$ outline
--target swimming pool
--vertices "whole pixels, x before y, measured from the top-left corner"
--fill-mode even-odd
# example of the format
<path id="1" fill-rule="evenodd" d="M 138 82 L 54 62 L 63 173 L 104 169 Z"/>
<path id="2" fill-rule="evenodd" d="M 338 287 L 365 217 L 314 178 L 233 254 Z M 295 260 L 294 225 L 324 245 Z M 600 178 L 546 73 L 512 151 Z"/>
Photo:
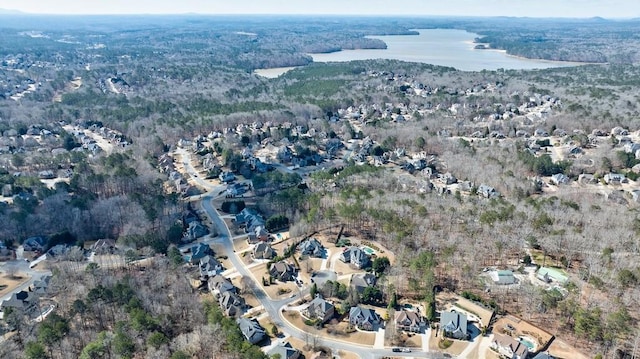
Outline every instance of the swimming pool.
<path id="1" fill-rule="evenodd" d="M 535 351 L 536 345 L 533 341 L 533 339 L 526 337 L 521 337 L 523 336 L 519 337 L 519 341 L 524 345 L 528 347 L 530 352 L 531 352 Z"/>
<path id="2" fill-rule="evenodd" d="M 365 246 L 361 248 L 363 249 L 362 250 L 369 255 L 375 254 L 373 253 L 375 252 L 372 248 Z"/>

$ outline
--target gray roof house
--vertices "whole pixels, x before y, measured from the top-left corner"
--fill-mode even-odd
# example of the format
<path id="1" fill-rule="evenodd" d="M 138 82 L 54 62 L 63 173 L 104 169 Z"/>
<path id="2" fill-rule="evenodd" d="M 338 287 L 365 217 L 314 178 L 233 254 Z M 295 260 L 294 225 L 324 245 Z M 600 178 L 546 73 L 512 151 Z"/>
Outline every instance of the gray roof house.
<path id="1" fill-rule="evenodd" d="M 233 292 L 237 292 L 237 288 L 233 285 L 229 279 L 219 274 L 209 278 L 208 283 L 209 290 L 215 295 L 218 296 L 224 293 L 229 291 Z"/>
<path id="2" fill-rule="evenodd" d="M 33 292 L 22 291 L 18 292 L 14 292 L 9 299 L 4 301 L 0 304 L 0 308 L 4 309 L 7 308 L 12 308 L 20 311 L 24 313 L 30 312 L 35 309 L 38 299 L 38 295 Z"/>
<path id="3" fill-rule="evenodd" d="M 203 258 L 208 255 L 214 255 L 214 253 L 210 246 L 204 243 L 199 243 L 199 244 L 192 246 L 190 249 L 191 252 L 190 261 L 192 264 L 197 263 Z"/>
<path id="4" fill-rule="evenodd" d="M 200 259 L 199 266 L 201 276 L 213 276 L 223 271 L 224 269 L 220 262 L 214 257 L 210 255 L 208 255 Z"/>
<path id="5" fill-rule="evenodd" d="M 358 268 L 363 268 L 369 265 L 370 261 L 370 257 L 363 249 L 356 247 L 349 247 L 344 250 L 340 255 L 339 259 L 345 263 L 350 263 Z"/>
<path id="6" fill-rule="evenodd" d="M 267 336 L 265 331 L 256 320 L 249 319 L 245 318 L 238 318 L 237 322 L 242 333 L 246 340 L 252 344 L 256 344 L 263 340 Z"/>
<path id="7" fill-rule="evenodd" d="M 36 294 L 41 295 L 39 294 L 44 294 L 48 291 L 49 283 L 52 277 L 51 275 L 45 275 L 47 276 L 43 276 L 41 279 L 34 281 L 34 282 L 29 288 L 30 291 Z"/>
<path id="8" fill-rule="evenodd" d="M 494 338 L 492 342 L 490 347 L 495 350 L 500 354 L 505 357 L 512 359 L 526 359 L 529 353 L 528 347 L 519 341 L 509 336 L 497 333 L 495 333 Z"/>
<path id="9" fill-rule="evenodd" d="M 627 183 L 628 181 L 625 175 L 616 173 L 606 173 L 603 178 L 606 184 L 618 184 Z"/>
<path id="10" fill-rule="evenodd" d="M 271 264 L 269 271 L 270 275 L 277 279 L 281 281 L 292 281 L 296 273 L 294 267 L 287 263 L 282 261 Z"/>
<path id="11" fill-rule="evenodd" d="M 394 317 L 394 321 L 396 325 L 396 328 L 406 331 L 411 332 L 420 333 L 424 331 L 426 327 L 427 323 L 425 318 L 415 311 L 401 310 L 395 312 Z"/>
<path id="12" fill-rule="evenodd" d="M 236 178 L 233 172 L 227 171 L 223 171 L 225 172 L 220 173 L 219 178 L 220 181 L 224 183 L 230 182 L 235 180 Z"/>
<path id="13" fill-rule="evenodd" d="M 477 192 L 481 195 L 486 198 L 495 198 L 500 197 L 500 193 L 494 188 L 490 186 L 483 184 L 481 184 L 478 188 Z"/>
<path id="14" fill-rule="evenodd" d="M 464 340 L 468 339 L 467 324 L 467 317 L 463 314 L 455 312 L 441 312 L 440 327 L 446 337 Z"/>
<path id="15" fill-rule="evenodd" d="M 116 244 L 114 240 L 110 239 L 98 239 L 91 248 L 95 253 L 100 254 L 112 253 L 114 252 L 116 248 Z"/>
<path id="16" fill-rule="evenodd" d="M 276 252 L 275 251 L 271 246 L 271 245 L 265 242 L 260 242 L 255 245 L 253 253 L 255 259 L 271 259 L 276 256 Z"/>
<path id="17" fill-rule="evenodd" d="M 245 307 L 245 303 L 244 298 L 235 293 L 231 291 L 226 291 L 221 295 L 219 299 L 219 303 L 222 309 L 227 316 L 234 317 L 239 316 L 243 312 Z"/>
<path id="18" fill-rule="evenodd" d="M 350 286 L 354 289 L 359 293 L 362 293 L 367 287 L 371 287 L 375 286 L 377 279 L 374 274 L 368 273 L 362 273 L 360 274 L 355 274 L 352 276 Z"/>
<path id="19" fill-rule="evenodd" d="M 569 177 L 568 177 L 562 173 L 558 173 L 553 175 L 552 175 L 550 180 L 553 184 L 558 185 L 563 184 L 567 184 L 569 181 Z"/>
<path id="20" fill-rule="evenodd" d="M 241 224 L 243 224 L 251 221 L 256 219 L 257 218 L 262 218 L 255 209 L 248 208 L 244 208 L 241 212 L 236 215 L 235 218 L 236 223 Z"/>
<path id="21" fill-rule="evenodd" d="M 376 329 L 382 322 L 381 318 L 374 310 L 360 307 L 361 306 L 351 307 L 349 314 L 349 322 L 353 325 L 357 326 L 359 329 L 371 331 Z"/>
<path id="22" fill-rule="evenodd" d="M 278 357 L 282 359 L 296 359 L 300 358 L 300 352 L 292 347 L 290 343 L 286 342 L 286 343 L 277 345 L 272 349 L 268 353 L 270 358 Z"/>
<path id="23" fill-rule="evenodd" d="M 318 258 L 323 258 L 325 249 L 323 246 L 317 239 L 313 238 L 309 238 L 299 244 L 298 247 L 302 255 L 306 255 Z"/>
<path id="24" fill-rule="evenodd" d="M 44 237 L 40 236 L 36 236 L 34 237 L 30 237 L 26 239 L 23 243 L 23 249 L 26 251 L 43 251 L 46 244 L 47 244 L 47 239 Z"/>
<path id="25" fill-rule="evenodd" d="M 302 314 L 308 318 L 313 319 L 320 319 L 321 323 L 325 323 L 333 317 L 335 309 L 333 303 L 326 301 L 319 293 L 316 296 L 303 311 Z"/>
<path id="26" fill-rule="evenodd" d="M 265 241 L 269 240 L 269 233 L 263 225 L 258 225 L 248 230 L 248 236 L 247 241 L 249 244 L 253 244 L 257 243 L 261 241 Z"/>
<path id="27" fill-rule="evenodd" d="M 198 221 L 193 221 L 188 224 L 188 227 L 184 235 L 183 242 L 191 242 L 195 240 L 200 237 L 206 236 L 209 232 L 208 228 L 203 225 Z"/>
<path id="28" fill-rule="evenodd" d="M 498 271 L 493 271 L 490 275 L 495 284 L 502 285 L 508 285 L 516 283 L 516 280 L 512 271 L 508 270 L 502 270 Z"/>

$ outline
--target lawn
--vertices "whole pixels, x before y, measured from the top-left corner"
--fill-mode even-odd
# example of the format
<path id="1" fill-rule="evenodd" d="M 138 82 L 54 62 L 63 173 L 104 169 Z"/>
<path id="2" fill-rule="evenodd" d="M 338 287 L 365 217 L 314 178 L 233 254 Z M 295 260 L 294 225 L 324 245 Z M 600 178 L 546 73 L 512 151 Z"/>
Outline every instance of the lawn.
<path id="1" fill-rule="evenodd" d="M 6 275 L 0 277 L 0 296 L 6 295 L 11 292 L 17 287 L 28 280 L 30 278 L 20 273 L 16 273 L 17 277 L 10 277 Z"/>
<path id="2" fill-rule="evenodd" d="M 268 280 L 269 276 L 266 267 L 266 263 L 263 265 L 259 265 L 250 269 L 251 272 L 258 283 L 263 289 L 269 298 L 273 300 L 277 299 L 281 299 L 289 297 L 293 294 L 298 294 L 299 289 L 295 283 L 291 281 L 289 282 L 284 282 L 276 281 L 272 284 L 268 286 L 262 286 L 262 279 L 263 277 Z M 284 290 L 284 293 L 278 294 L 278 290 Z"/>
<path id="3" fill-rule="evenodd" d="M 368 332 L 358 331 L 351 333 L 346 333 L 348 325 L 348 323 L 344 321 L 337 324 L 336 329 L 337 334 L 328 334 L 325 328 L 319 330 L 305 324 L 304 323 L 302 317 L 298 311 L 289 311 L 284 314 L 284 318 L 294 326 L 303 331 L 310 333 L 310 334 L 353 343 L 360 345 L 373 345 L 375 341 L 375 332 Z"/>

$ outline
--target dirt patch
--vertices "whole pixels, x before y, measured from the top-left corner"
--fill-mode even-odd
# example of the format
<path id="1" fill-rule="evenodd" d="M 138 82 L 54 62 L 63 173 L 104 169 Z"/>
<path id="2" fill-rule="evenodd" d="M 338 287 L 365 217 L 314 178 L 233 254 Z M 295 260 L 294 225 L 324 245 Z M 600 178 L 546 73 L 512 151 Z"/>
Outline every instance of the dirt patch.
<path id="1" fill-rule="evenodd" d="M 568 358 L 583 359 L 587 359 L 588 357 L 580 352 L 574 347 L 570 345 L 566 342 L 562 340 L 556 338 L 551 344 L 548 349 L 549 354 L 557 358 Z"/>
<path id="2" fill-rule="evenodd" d="M 485 358 L 488 359 L 500 359 L 500 355 L 489 348 L 487 348 L 485 352 Z"/>
<path id="3" fill-rule="evenodd" d="M 281 299 L 290 297 L 292 295 L 299 293 L 299 287 L 293 282 L 284 282 L 276 281 L 272 284 L 268 286 L 262 285 L 262 280 L 263 276 L 268 281 L 269 274 L 266 268 L 266 262 L 265 264 L 254 267 L 250 269 L 251 272 L 258 283 L 263 289 L 269 298 L 273 300 Z"/>
<path id="4" fill-rule="evenodd" d="M 272 322 L 270 317 L 267 316 L 260 319 L 258 319 L 258 323 L 264 328 L 266 333 L 272 338 L 276 338 L 273 334 L 273 329 L 274 323 Z M 278 332 L 280 332 L 282 328 L 278 328 Z"/>
<path id="5" fill-rule="evenodd" d="M 551 334 L 525 321 L 513 316 L 507 316 L 499 319 L 494 326 L 494 332 L 502 333 L 516 337 L 522 335 L 530 337 L 536 340 L 537 348 L 543 348 L 553 337 Z M 516 330 L 509 330 L 510 327 L 514 328 Z"/>
<path id="6" fill-rule="evenodd" d="M 249 248 L 249 244 L 247 242 L 247 237 L 242 236 L 244 237 L 236 238 L 233 241 L 233 245 L 236 252 L 242 252 L 248 249 Z"/>
<path id="7" fill-rule="evenodd" d="M 429 351 L 443 351 L 447 353 L 452 354 L 457 356 L 458 355 L 467 348 L 467 346 L 471 344 L 470 342 L 458 340 L 447 338 L 453 342 L 453 343 L 450 347 L 444 350 L 439 348 L 439 341 L 443 338 L 440 333 L 436 338 L 436 332 L 437 331 L 433 330 L 429 339 Z"/>
<path id="8" fill-rule="evenodd" d="M 360 345 L 373 345 L 375 341 L 375 332 L 369 332 L 357 331 L 347 334 L 349 325 L 348 321 L 343 321 L 334 325 L 335 329 L 331 334 L 327 333 L 326 327 L 319 329 L 305 324 L 301 315 L 298 311 L 291 310 L 284 313 L 285 319 L 293 325 L 301 330 L 310 334 L 310 341 L 313 340 L 313 336 L 320 336 L 320 342 L 322 337 L 329 338 L 333 340 L 337 340 L 354 343 Z"/>
<path id="9" fill-rule="evenodd" d="M 123 268 L 127 266 L 126 260 L 123 256 L 119 255 L 112 255 L 108 254 L 106 255 L 94 255 L 93 262 L 97 264 L 102 268 Z"/>
<path id="10" fill-rule="evenodd" d="M 252 308 L 262 305 L 252 292 L 247 292 L 251 290 L 243 284 L 243 276 L 237 276 L 231 279 L 232 284 L 237 287 L 240 291 L 242 296 L 245 300 L 245 303 Z M 248 277 L 247 280 L 251 280 Z"/>
<path id="11" fill-rule="evenodd" d="M 16 273 L 16 277 L 10 277 L 4 274 L 0 279 L 0 296 L 2 296 L 12 292 L 14 290 L 19 286 L 24 283 L 31 278 L 20 273 Z"/>

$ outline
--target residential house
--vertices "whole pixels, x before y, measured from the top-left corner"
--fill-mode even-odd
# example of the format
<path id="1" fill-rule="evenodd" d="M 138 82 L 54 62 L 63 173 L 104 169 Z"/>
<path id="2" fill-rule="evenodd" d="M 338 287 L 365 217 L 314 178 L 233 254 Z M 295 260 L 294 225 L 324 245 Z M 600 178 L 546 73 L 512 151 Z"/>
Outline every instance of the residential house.
<path id="1" fill-rule="evenodd" d="M 368 254 L 362 249 L 358 247 L 348 247 L 341 253 L 339 258 L 342 262 L 351 264 L 358 268 L 364 268 L 370 264 L 370 258 Z"/>
<path id="2" fill-rule="evenodd" d="M 289 342 L 282 344 L 278 344 L 272 349 L 267 353 L 270 358 L 291 359 L 298 359 L 302 357 L 299 351 L 293 348 Z"/>
<path id="3" fill-rule="evenodd" d="M 6 184 L 2 186 L 2 190 L 1 193 L 3 197 L 9 197 L 13 195 L 13 186 L 10 184 Z"/>
<path id="4" fill-rule="evenodd" d="M 113 253 L 116 249 L 116 244 L 114 240 L 110 239 L 99 239 L 93 244 L 91 248 L 94 253 L 99 254 L 109 254 Z"/>
<path id="5" fill-rule="evenodd" d="M 29 291 L 34 293 L 38 295 L 41 295 L 46 293 L 48 289 L 50 280 L 52 279 L 51 275 L 46 275 L 37 280 L 29 287 Z"/>
<path id="6" fill-rule="evenodd" d="M 240 183 L 234 183 L 229 185 L 228 184 L 226 191 L 227 195 L 233 196 L 237 196 L 242 195 L 246 192 L 246 188 L 244 184 Z"/>
<path id="7" fill-rule="evenodd" d="M 23 249 L 26 251 L 35 251 L 42 252 L 44 249 L 47 243 L 47 239 L 45 237 L 39 236 L 34 236 L 36 237 L 31 237 L 26 239 L 23 243 Z"/>
<path id="8" fill-rule="evenodd" d="M 265 331 L 255 319 L 239 318 L 238 317 L 237 322 L 242 333 L 246 340 L 252 344 L 256 344 L 263 340 L 267 336 Z"/>
<path id="9" fill-rule="evenodd" d="M 335 309 L 334 305 L 330 302 L 325 300 L 319 293 L 316 296 L 302 312 L 304 316 L 310 319 L 318 319 L 322 323 L 329 321 L 334 315 Z"/>
<path id="10" fill-rule="evenodd" d="M 194 241 L 198 238 L 205 236 L 209 233 L 208 229 L 198 221 L 190 222 L 182 240 L 184 242 L 190 242 Z"/>
<path id="11" fill-rule="evenodd" d="M 444 335 L 444 336 L 456 339 L 467 340 L 469 336 L 467 326 L 467 319 L 466 315 L 456 312 L 442 312 L 440 320 L 440 327 Z"/>
<path id="12" fill-rule="evenodd" d="M 219 180 L 224 183 L 226 183 L 234 181 L 236 178 L 233 172 L 227 171 L 223 171 L 219 176 Z"/>
<path id="13" fill-rule="evenodd" d="M 229 279 L 219 274 L 209 277 L 208 283 L 208 287 L 211 292 L 217 297 L 226 292 L 237 292 L 237 288 L 233 285 Z"/>
<path id="14" fill-rule="evenodd" d="M 243 312 L 245 307 L 245 303 L 244 298 L 240 296 L 236 293 L 232 291 L 225 291 L 219 298 L 219 304 L 223 311 L 227 316 L 234 317 L 241 315 Z"/>
<path id="15" fill-rule="evenodd" d="M 481 184 L 478 188 L 477 192 L 482 196 L 489 199 L 494 198 L 500 197 L 500 193 L 494 188 L 490 186 L 483 184 Z"/>
<path id="16" fill-rule="evenodd" d="M 253 244 L 261 242 L 268 241 L 269 239 L 269 233 L 264 226 L 257 226 L 250 231 L 247 238 L 247 241 L 249 244 Z"/>
<path id="17" fill-rule="evenodd" d="M 270 275 L 275 278 L 281 281 L 289 281 L 293 280 L 296 274 L 294 267 L 284 261 L 280 261 L 272 264 L 269 270 Z"/>
<path id="18" fill-rule="evenodd" d="M 190 248 L 191 254 L 190 259 L 190 263 L 194 264 L 199 262 L 200 260 L 201 259 L 208 255 L 214 256 L 214 252 L 213 251 L 208 244 L 202 243 L 198 243 L 200 244 L 195 245 Z"/>
<path id="19" fill-rule="evenodd" d="M 28 313 L 36 309 L 38 301 L 38 296 L 35 292 L 20 291 L 18 292 L 14 292 L 8 300 L 3 301 L 0 307 L 3 311 L 7 308 L 11 308 L 19 311 L 23 313 Z"/>
<path id="20" fill-rule="evenodd" d="M 353 325 L 358 327 L 359 329 L 371 331 L 375 330 L 382 322 L 381 317 L 372 309 L 364 308 L 360 306 L 356 306 L 351 308 L 349 314 L 349 322 Z"/>
<path id="21" fill-rule="evenodd" d="M 508 285 L 513 284 L 517 281 L 516 280 L 512 271 L 508 270 L 503 270 L 499 271 L 493 271 L 490 275 L 495 284 L 504 285 Z"/>
<path id="22" fill-rule="evenodd" d="M 323 246 L 316 238 L 310 238 L 305 240 L 298 245 L 298 249 L 299 249 L 302 255 L 305 255 L 318 258 L 323 258 L 325 249 Z"/>
<path id="23" fill-rule="evenodd" d="M 41 179 L 55 179 L 56 177 L 56 176 L 52 170 L 43 170 L 45 171 L 41 171 L 38 173 L 38 177 Z"/>
<path id="24" fill-rule="evenodd" d="M 265 242 L 260 242 L 255 245 L 253 253 L 255 259 L 270 259 L 275 258 L 276 254 L 275 250 L 271 247 L 271 245 Z"/>
<path id="25" fill-rule="evenodd" d="M 268 233 L 265 228 L 265 219 L 255 210 L 248 208 L 244 208 L 241 212 L 236 215 L 235 220 L 236 224 L 241 225 L 245 225 L 245 231 L 249 233 L 249 237 L 248 241 L 251 243 L 255 243 L 260 240 L 268 240 Z"/>
<path id="26" fill-rule="evenodd" d="M 377 280 L 376 276 L 370 273 L 362 273 L 360 274 L 355 274 L 352 276 L 350 286 L 360 294 L 363 293 L 366 288 L 375 286 Z"/>
<path id="27" fill-rule="evenodd" d="M 494 333 L 494 337 L 491 343 L 491 348 L 497 351 L 501 355 L 510 359 L 526 359 L 529 353 L 527 346 L 519 341 L 509 336 L 497 333 Z"/>
<path id="28" fill-rule="evenodd" d="M 427 323 L 426 319 L 418 313 L 414 311 L 403 310 L 395 311 L 394 317 L 394 321 L 397 328 L 405 331 L 419 333 L 424 332 L 426 327 Z"/>
<path id="29" fill-rule="evenodd" d="M 605 183 L 610 184 L 621 184 L 629 182 L 625 176 L 626 175 L 615 173 L 607 173 L 608 174 L 605 174 L 603 180 L 604 178 Z"/>
<path id="30" fill-rule="evenodd" d="M 627 143 L 623 146 L 625 154 L 626 153 L 631 153 L 635 154 L 639 149 L 640 151 L 640 143 L 636 143 L 630 142 L 628 143 Z"/>
<path id="31" fill-rule="evenodd" d="M 552 175 L 550 180 L 551 182 L 552 183 L 556 185 L 565 184 L 569 183 L 569 177 L 565 175 L 562 173 L 558 173 L 553 175 Z"/>
<path id="32" fill-rule="evenodd" d="M 201 276 L 205 276 L 210 277 L 220 273 L 224 270 L 222 264 L 214 257 L 210 255 L 207 255 L 199 260 L 199 267 Z"/>

